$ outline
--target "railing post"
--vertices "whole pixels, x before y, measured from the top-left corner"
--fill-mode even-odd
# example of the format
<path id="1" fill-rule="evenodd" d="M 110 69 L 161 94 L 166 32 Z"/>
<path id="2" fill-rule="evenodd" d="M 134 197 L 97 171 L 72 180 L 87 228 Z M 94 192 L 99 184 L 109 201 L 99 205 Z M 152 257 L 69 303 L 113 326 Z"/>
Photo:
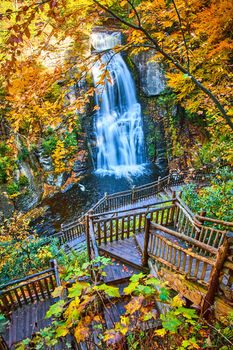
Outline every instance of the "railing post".
<path id="1" fill-rule="evenodd" d="M 206 211 L 202 209 L 201 210 L 199 215 L 203 217 L 207 216 L 206 215 Z M 199 221 L 200 221 L 203 226 L 205 221 L 206 220 L 204 220 L 200 218 L 199 217 Z"/>
<path id="2" fill-rule="evenodd" d="M 210 314 L 211 309 L 210 311 L 212 305 L 214 304 L 215 296 L 217 292 L 219 285 L 219 277 L 225 261 L 228 256 L 228 252 L 231 244 L 232 244 L 233 240 L 233 232 L 227 232 L 223 243 L 218 250 L 216 258 L 216 262 L 211 274 L 208 286 L 208 290 L 203 302 L 201 309 L 201 314 L 206 318 L 208 318 Z"/>
<path id="3" fill-rule="evenodd" d="M 172 191 L 172 203 L 171 214 L 170 218 L 171 220 L 171 224 L 175 223 L 174 222 L 174 218 L 176 206 L 176 191 Z"/>
<path id="4" fill-rule="evenodd" d="M 59 239 L 59 245 L 61 245 L 66 242 L 66 238 L 64 236 L 64 224 L 61 224 L 61 229 L 60 230 L 61 234 L 58 239 Z"/>
<path id="5" fill-rule="evenodd" d="M 167 182 L 168 188 L 170 186 L 171 178 L 171 174 L 170 172 L 168 176 Z"/>
<path id="6" fill-rule="evenodd" d="M 158 179 L 158 186 L 157 189 L 159 193 L 160 191 L 160 184 L 161 176 L 159 176 Z"/>
<path id="7" fill-rule="evenodd" d="M 105 202 L 105 211 L 108 211 L 109 209 L 108 197 L 108 193 L 106 191 L 104 196 Z"/>
<path id="8" fill-rule="evenodd" d="M 86 235 L 87 249 L 89 261 L 91 261 L 91 252 L 90 237 L 89 219 L 89 215 L 87 214 L 85 215 L 86 227 Z"/>
<path id="9" fill-rule="evenodd" d="M 1 334 L 0 335 L 0 350 L 10 350 L 10 349 L 7 344 L 5 340 Z"/>
<path id="10" fill-rule="evenodd" d="M 131 197 L 131 202 L 134 203 L 135 201 L 135 184 L 132 188 Z"/>
<path id="11" fill-rule="evenodd" d="M 59 277 L 58 267 L 56 259 L 52 259 L 51 261 L 50 259 L 50 264 L 51 268 L 53 268 L 56 281 L 57 285 L 57 286 L 61 286 L 60 275 Z"/>
<path id="12" fill-rule="evenodd" d="M 148 265 L 148 259 L 149 257 L 148 252 L 148 248 L 150 232 L 150 225 L 151 221 L 150 216 L 151 215 L 147 214 L 146 219 L 145 231 L 144 242 L 144 248 L 142 260 L 142 265 L 145 267 L 149 266 Z"/>

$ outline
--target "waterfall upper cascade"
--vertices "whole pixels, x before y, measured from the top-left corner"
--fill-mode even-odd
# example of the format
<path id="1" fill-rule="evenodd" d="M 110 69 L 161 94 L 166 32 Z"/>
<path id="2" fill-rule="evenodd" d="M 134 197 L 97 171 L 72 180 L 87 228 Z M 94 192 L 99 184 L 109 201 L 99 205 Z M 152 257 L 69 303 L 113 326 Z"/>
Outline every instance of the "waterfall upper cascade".
<path id="1" fill-rule="evenodd" d="M 145 159 L 143 126 L 141 112 L 141 107 L 136 98 L 136 94 L 134 82 L 128 68 L 121 55 L 111 50 L 102 55 L 101 59 L 94 65 L 92 71 L 94 83 L 97 90 L 95 97 L 95 103 L 99 108 L 95 115 L 95 129 L 97 141 L 97 153 L 96 172 L 102 174 L 114 174 L 118 176 L 123 176 L 142 172 Z M 120 44 L 121 40 L 120 33 L 113 33 L 93 32 L 91 39 L 93 48 L 98 52 L 111 49 Z M 109 76 L 104 85 L 98 85 L 101 74 L 103 74 L 104 69 L 107 69 Z"/>

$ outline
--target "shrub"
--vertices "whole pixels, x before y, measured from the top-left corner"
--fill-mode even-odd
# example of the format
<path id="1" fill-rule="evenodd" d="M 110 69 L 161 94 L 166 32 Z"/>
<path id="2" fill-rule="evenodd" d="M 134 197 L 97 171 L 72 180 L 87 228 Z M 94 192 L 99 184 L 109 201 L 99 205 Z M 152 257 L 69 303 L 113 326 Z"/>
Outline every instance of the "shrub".
<path id="1" fill-rule="evenodd" d="M 199 189 L 195 185 L 191 184 L 186 186 L 183 192 L 183 197 L 192 210 L 196 213 L 200 212 L 202 209 L 206 211 L 206 216 L 227 221 L 233 221 L 233 204 L 232 200 L 233 190 L 233 172 L 227 167 L 219 170 L 209 186 Z"/>
<path id="2" fill-rule="evenodd" d="M 67 133 L 66 137 L 65 138 L 65 146 L 68 147 L 76 147 L 77 145 L 76 133 L 74 132 L 70 132 L 72 133 Z"/>
<path id="3" fill-rule="evenodd" d="M 19 182 L 18 180 L 19 186 L 20 188 L 25 187 L 27 187 L 29 185 L 29 181 L 27 177 L 25 175 L 21 175 L 19 178 Z"/>
<path id="4" fill-rule="evenodd" d="M 56 147 L 58 140 L 57 136 L 53 135 L 48 136 L 46 139 L 42 141 L 43 155 L 48 156 L 49 156 L 53 153 L 56 148 Z"/>
<path id="5" fill-rule="evenodd" d="M 19 185 L 17 182 L 12 182 L 7 185 L 7 189 L 6 189 L 9 196 L 10 194 L 10 196 L 18 194 L 20 190 Z"/>
<path id="6" fill-rule="evenodd" d="M 18 155 L 18 160 L 21 161 L 25 161 L 29 156 L 29 152 L 26 146 L 23 146 L 21 149 L 21 150 Z"/>
<path id="7" fill-rule="evenodd" d="M 9 148 L 6 144 L 5 142 L 0 142 L 0 184 L 6 183 L 8 175 L 8 173 L 12 167 L 12 161 L 9 156 L 8 154 L 9 152 Z"/>

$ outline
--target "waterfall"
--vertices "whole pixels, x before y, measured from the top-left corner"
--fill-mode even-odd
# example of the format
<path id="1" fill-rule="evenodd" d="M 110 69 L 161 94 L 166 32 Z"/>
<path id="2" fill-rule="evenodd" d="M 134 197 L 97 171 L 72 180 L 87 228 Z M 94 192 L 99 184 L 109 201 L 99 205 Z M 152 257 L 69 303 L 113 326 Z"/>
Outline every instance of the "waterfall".
<path id="1" fill-rule="evenodd" d="M 135 85 L 129 70 L 121 55 L 116 53 L 111 49 L 115 46 L 120 43 L 121 38 L 119 33 L 115 33 L 109 34 L 101 32 L 94 32 L 91 37 L 92 43 L 92 47 L 98 52 L 108 50 L 94 66 L 92 70 L 94 84 L 96 88 L 95 99 L 95 104 L 99 107 L 95 114 L 94 121 L 97 143 L 97 151 L 96 172 L 102 174 L 114 174 L 120 176 L 142 173 L 145 159 L 144 150 L 144 141 L 143 126 L 141 112 L 141 107 L 137 100 L 136 95 Z M 105 85 L 98 85 L 99 79 L 105 68 L 108 72 L 108 79 L 105 79 Z"/>

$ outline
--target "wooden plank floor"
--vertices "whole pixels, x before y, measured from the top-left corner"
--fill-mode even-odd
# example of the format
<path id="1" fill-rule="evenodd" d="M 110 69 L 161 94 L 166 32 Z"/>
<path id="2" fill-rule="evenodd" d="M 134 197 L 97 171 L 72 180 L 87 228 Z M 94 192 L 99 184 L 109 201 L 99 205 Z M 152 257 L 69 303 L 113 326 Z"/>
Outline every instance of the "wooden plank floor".
<path id="1" fill-rule="evenodd" d="M 82 234 L 82 235 L 72 240 L 66 242 L 62 247 L 64 249 L 67 254 L 69 254 L 70 251 L 73 250 L 77 252 L 84 251 L 82 250 L 86 249 L 86 238 L 85 234 Z"/>
<path id="2" fill-rule="evenodd" d="M 104 269 L 104 273 L 105 271 L 106 275 L 104 278 L 104 282 L 107 283 L 114 283 L 118 284 L 120 280 L 121 281 L 127 280 L 134 274 L 136 274 L 140 272 L 140 270 L 133 267 L 128 264 L 125 264 L 119 260 L 115 259 L 116 258 L 111 258 L 111 265 L 107 265 Z M 107 256 L 107 255 L 108 254 L 104 255 Z"/>
<path id="3" fill-rule="evenodd" d="M 159 202 L 166 197 L 167 197 L 166 193 L 162 191 L 157 195 L 152 195 L 152 196 L 142 200 L 138 200 L 133 203 L 124 205 L 119 207 L 120 208 L 115 209 L 116 213 L 118 211 L 131 209 L 134 210 L 143 206 L 151 205 L 156 203 Z"/>
<path id="4" fill-rule="evenodd" d="M 26 338 L 30 338 L 36 332 L 43 328 L 48 326 L 52 320 L 48 319 L 45 319 L 45 315 L 49 308 L 56 300 L 51 298 L 49 299 L 40 301 L 32 304 L 24 305 L 23 307 L 19 308 L 12 313 L 11 317 L 11 321 L 5 332 L 3 336 L 7 343 L 10 349 L 14 349 L 14 345 L 22 340 Z M 58 350 L 63 349 L 62 344 L 61 345 L 57 345 L 54 349 Z"/>
<path id="5" fill-rule="evenodd" d="M 100 245 L 99 247 L 99 251 L 125 263 L 130 265 L 137 269 L 142 270 L 143 270 L 142 263 L 142 254 L 138 246 L 134 237 L 130 237 L 123 240 L 114 241 L 112 242 L 108 242 L 105 246 L 105 244 Z"/>

